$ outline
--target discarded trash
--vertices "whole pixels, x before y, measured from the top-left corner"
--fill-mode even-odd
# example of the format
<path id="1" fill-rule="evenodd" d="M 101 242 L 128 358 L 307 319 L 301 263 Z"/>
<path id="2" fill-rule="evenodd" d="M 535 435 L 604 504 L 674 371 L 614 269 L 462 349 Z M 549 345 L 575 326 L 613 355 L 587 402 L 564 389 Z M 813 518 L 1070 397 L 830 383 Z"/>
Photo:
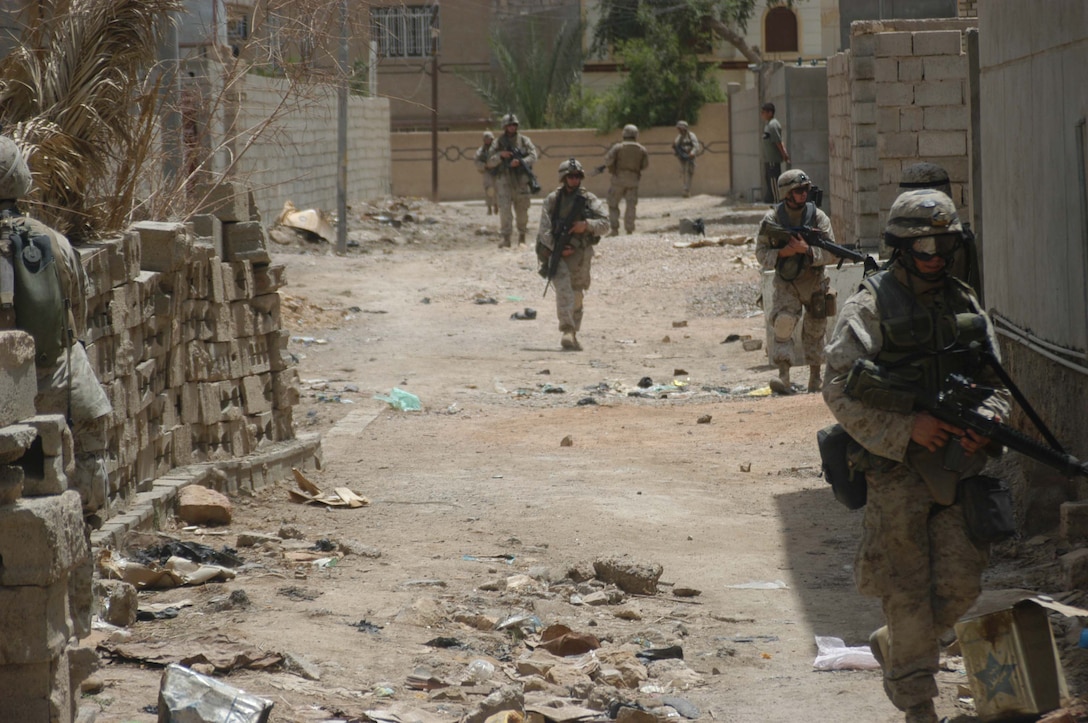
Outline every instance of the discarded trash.
<path id="1" fill-rule="evenodd" d="M 185 585 L 201 585 L 214 580 L 227 581 L 235 578 L 236 573 L 228 568 L 216 565 L 205 565 L 179 557 L 171 557 L 162 565 L 154 563 L 144 564 L 125 559 L 112 550 L 103 549 L 95 562 L 101 578 L 118 579 L 131 584 L 138 589 L 165 589 Z"/>
<path id="2" fill-rule="evenodd" d="M 328 219 L 323 211 L 315 209 L 298 210 L 291 201 L 287 200 L 284 204 L 283 208 L 276 220 L 276 224 L 308 232 L 317 236 L 330 243 L 335 241 L 336 233 Z"/>
<path id="3" fill-rule="evenodd" d="M 180 665 L 170 663 L 164 672 L 159 692 L 158 712 L 161 720 L 183 720 L 189 723 L 213 723 L 229 719 L 233 723 L 266 723 L 274 704 L 272 701 L 251 695 L 209 676 L 202 675 Z"/>
<path id="4" fill-rule="evenodd" d="M 501 630 L 512 629 L 518 631 L 522 634 L 529 633 L 534 633 L 540 630 L 543 626 L 542 622 L 539 617 L 531 613 L 520 613 L 508 617 L 498 623 L 495 627 L 496 630 Z"/>
<path id="5" fill-rule="evenodd" d="M 592 634 L 575 632 L 563 624 L 552 624 L 541 633 L 541 642 L 539 647 L 559 657 L 568 657 L 580 655 L 596 649 L 600 648 L 600 641 Z"/>
<path id="6" fill-rule="evenodd" d="M 549 384 L 546 383 L 541 386 L 541 391 L 546 394 L 563 394 L 567 392 L 562 386 Z"/>
<path id="7" fill-rule="evenodd" d="M 512 565 L 516 558 L 513 554 L 479 555 L 471 555 L 466 554 L 461 557 L 464 561 L 494 562 L 499 562 Z"/>
<path id="8" fill-rule="evenodd" d="M 579 400 L 576 404 L 578 406 L 586 406 L 597 405 L 598 403 L 594 398 L 590 397 L 586 397 Z"/>
<path id="9" fill-rule="evenodd" d="M 363 619 L 356 623 L 350 623 L 351 626 L 356 628 L 361 632 L 365 632 L 375 634 L 379 633 L 382 629 L 382 625 L 375 624 Z"/>
<path id="10" fill-rule="evenodd" d="M 727 586 L 727 588 L 734 589 L 750 589 L 765 590 L 788 589 L 788 585 L 784 581 L 778 580 L 768 582 L 756 581 Z"/>
<path id="11" fill-rule="evenodd" d="M 712 415 L 704 414 L 697 418 L 697 424 L 709 424 L 712 420 Z"/>
<path id="12" fill-rule="evenodd" d="M 356 508 L 370 505 L 369 499 L 354 492 L 346 487 L 336 487 L 332 493 L 323 493 L 319 487 L 308 479 L 298 468 L 292 468 L 299 490 L 288 489 L 288 495 L 293 501 L 305 503 L 315 503 L 333 507 L 343 507 Z"/>
<path id="13" fill-rule="evenodd" d="M 527 307 L 521 312 L 516 312 L 512 314 L 510 318 L 513 320 L 532 320 L 536 318 L 537 314 L 536 310 L 528 307 Z"/>
<path id="14" fill-rule="evenodd" d="M 683 717 L 691 720 L 695 720 L 701 717 L 700 709 L 692 703 L 686 699 L 673 696 L 661 696 L 661 704 L 674 708 Z"/>
<path id="15" fill-rule="evenodd" d="M 561 440 L 560 445 L 562 447 L 569 447 L 573 446 L 573 440 L 572 436 L 568 435 Z"/>
<path id="16" fill-rule="evenodd" d="M 635 655 L 639 658 L 648 661 L 671 659 L 684 659 L 682 646 L 677 645 L 660 648 L 649 648 L 636 651 Z"/>
<path id="17" fill-rule="evenodd" d="M 406 678 L 406 687 L 410 689 L 427 691 L 449 687 L 450 684 L 435 675 L 425 668 L 417 668 Z"/>
<path id="18" fill-rule="evenodd" d="M 444 649 L 460 649 L 466 647 L 464 643 L 460 640 L 452 637 L 441 636 L 423 643 L 427 646 Z"/>
<path id="19" fill-rule="evenodd" d="M 422 407 L 419 397 L 409 392 L 393 387 L 389 396 L 379 395 L 374 395 L 374 399 L 387 402 L 393 408 L 403 411 L 421 411 Z"/>
<path id="20" fill-rule="evenodd" d="M 495 666 L 488 661 L 480 659 L 475 659 L 466 667 L 466 679 L 475 684 L 481 684 L 491 680 L 495 673 Z"/>
<path id="21" fill-rule="evenodd" d="M 813 665 L 814 669 L 827 671 L 842 670 L 871 670 L 880 669 L 880 665 L 876 660 L 868 646 L 847 647 L 842 639 L 834 637 L 815 636 L 818 652 Z"/>
<path id="22" fill-rule="evenodd" d="M 737 341 L 741 339 L 741 335 L 733 333 L 735 334 L 730 334 L 720 343 L 729 343 Z"/>
<path id="23" fill-rule="evenodd" d="M 498 301 L 492 297 L 484 296 L 478 296 L 474 298 L 474 303 L 481 305 L 491 305 L 498 304 Z"/>
<path id="24" fill-rule="evenodd" d="M 746 396 L 753 397 L 760 397 L 771 396 L 772 392 L 769 386 L 764 386 L 747 392 Z"/>
<path id="25" fill-rule="evenodd" d="M 653 381 L 651 377 L 647 376 L 640 379 L 637 386 L 644 389 L 653 386 Z"/>

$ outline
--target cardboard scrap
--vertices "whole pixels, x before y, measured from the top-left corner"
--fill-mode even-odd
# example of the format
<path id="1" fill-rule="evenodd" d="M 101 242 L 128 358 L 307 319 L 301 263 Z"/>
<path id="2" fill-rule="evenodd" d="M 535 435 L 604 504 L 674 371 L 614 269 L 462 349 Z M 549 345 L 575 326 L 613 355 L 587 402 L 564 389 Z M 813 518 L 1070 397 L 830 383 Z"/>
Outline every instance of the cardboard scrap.
<path id="1" fill-rule="evenodd" d="M 104 549 L 99 554 L 96 561 L 99 574 L 104 578 L 121 580 L 129 583 L 138 589 L 166 589 L 186 585 L 201 585 L 214 580 L 225 581 L 234 579 L 237 575 L 233 570 L 217 565 L 203 564 L 175 556 L 170 557 L 164 565 L 148 564 L 139 563 L 122 557 L 112 550 Z"/>
<path id="2" fill-rule="evenodd" d="M 292 468 L 299 490 L 289 489 L 288 493 L 292 501 L 310 504 L 321 504 L 332 507 L 338 507 L 359 508 L 370 504 L 369 499 L 354 492 L 346 487 L 336 487 L 332 493 L 323 493 L 319 487 L 311 481 L 297 468 Z"/>

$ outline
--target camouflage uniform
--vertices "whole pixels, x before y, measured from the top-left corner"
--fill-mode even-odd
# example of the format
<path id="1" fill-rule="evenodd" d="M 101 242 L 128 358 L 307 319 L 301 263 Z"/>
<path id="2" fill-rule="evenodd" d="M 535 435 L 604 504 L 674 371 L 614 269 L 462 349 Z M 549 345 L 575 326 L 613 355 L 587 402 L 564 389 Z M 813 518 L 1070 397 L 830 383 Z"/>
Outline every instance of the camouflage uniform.
<path id="1" fill-rule="evenodd" d="M 702 151 L 702 147 L 695 134 L 689 130 L 688 124 L 684 121 L 679 121 L 677 126 L 679 133 L 674 140 L 672 146 L 674 152 L 680 160 L 683 194 L 685 198 L 690 196 L 691 188 L 695 166 L 695 159 Z"/>
<path id="2" fill-rule="evenodd" d="M 957 369 L 982 383 L 1001 387 L 995 373 L 950 351 L 962 349 L 967 343 L 958 327 L 956 314 L 985 318 L 984 328 L 974 330 L 975 340 L 997 350 L 993 328 L 967 286 L 951 278 L 928 281 L 910 275 L 900 263 L 870 278 L 841 308 L 831 343 L 827 346 L 827 382 L 822 393 L 833 414 L 858 445 L 849 455 L 851 462 L 866 473 L 868 488 L 863 534 L 855 562 L 855 580 L 860 593 L 880 598 L 887 626 L 873 634 L 882 658 L 885 690 L 896 707 L 907 712 L 907 721 L 936 721 L 932 700 L 936 695 L 940 637 L 969 609 L 980 593 L 980 577 L 988 561 L 988 545 L 974 540 L 967 532 L 961 507 L 955 503 L 958 480 L 978 473 L 986 460 L 982 451 L 969 456 L 966 468 L 958 473 L 942 469 L 947 446 L 931 453 L 911 439 L 916 414 L 880 410 L 844 393 L 846 376 L 858 359 L 874 360 L 880 365 L 912 355 L 916 360 L 900 369 L 917 377 L 918 390 L 935 391 L 942 387 L 946 372 Z M 1006 418 L 1010 399 L 1001 388 L 981 406 Z"/>
<path id="3" fill-rule="evenodd" d="M 486 168 L 497 169 L 495 178 L 500 216 L 500 231 L 502 238 L 501 246 L 510 246 L 515 214 L 518 234 L 518 244 L 524 243 L 528 225 L 528 212 L 531 201 L 528 174 L 516 167 L 511 169 L 500 155 L 504 151 L 518 149 L 523 155 L 522 163 L 530 169 L 537 160 L 537 151 L 530 138 L 516 131 L 517 122 L 516 117 L 508 116 L 505 120 L 512 119 L 512 123 L 504 124 L 504 128 L 513 125 L 515 129 L 512 135 L 505 132 L 497 137 L 490 147 Z"/>
<path id="4" fill-rule="evenodd" d="M 498 206 L 496 186 L 494 175 L 487 167 L 487 163 L 491 145 L 494 139 L 491 133 L 485 133 L 483 139 L 484 143 L 477 149 L 474 159 L 475 167 L 482 176 L 485 201 L 488 216 L 498 212 Z"/>
<path id="5" fill-rule="evenodd" d="M 774 332 L 770 359 L 777 364 L 789 364 L 793 356 L 793 333 L 798 322 L 802 322 L 802 348 L 806 365 L 821 365 L 824 358 L 823 350 L 827 319 L 812 313 L 811 302 L 815 293 L 825 294 L 830 284 L 824 272 L 824 265 L 837 262 L 837 257 L 821 248 L 809 247 L 801 274 L 791 281 L 784 280 L 778 269 L 779 250 L 765 232 L 766 224 L 779 225 L 779 208 L 784 209 L 791 227 L 801 226 L 807 212 L 813 220 L 812 224 L 834 241 L 834 236 L 829 217 L 811 203 L 809 212 L 803 207 L 796 211 L 786 208 L 784 200 L 771 209 L 762 219 L 756 241 L 755 255 L 764 270 L 776 269 L 773 284 L 773 296 L 768 318 Z"/>
<path id="6" fill-rule="evenodd" d="M 583 211 L 572 221 L 585 220 L 588 226 L 584 233 L 571 235 L 570 245 L 573 249 L 573 253 L 562 258 L 552 282 L 555 289 L 557 315 L 559 330 L 564 336 L 563 348 L 580 349 L 576 336 L 582 321 L 584 292 L 589 289 L 591 281 L 591 263 L 594 253 L 594 247 L 609 228 L 605 206 L 594 194 L 580 187 L 572 191 L 566 187 L 564 167 L 570 162 L 564 162 L 560 172 L 562 185 L 549 194 L 544 200 L 537 240 L 537 253 L 542 265 L 547 264 L 555 242 L 552 232 L 554 219 L 566 219 L 571 213 L 577 195 L 584 198 Z"/>
<path id="7" fill-rule="evenodd" d="M 81 343 L 86 323 L 86 273 L 78 254 L 63 235 L 40 222 L 21 215 L 16 202 L 30 191 L 31 183 L 30 171 L 17 144 L 7 136 L 0 136 L 0 210 L 14 217 L 14 227 L 25 229 L 26 238 L 48 237 L 48 246 L 54 257 L 57 284 L 50 283 L 51 277 L 42 277 L 32 296 L 36 311 L 35 318 L 27 322 L 5 314 L 3 323 L 33 331 L 36 342 L 36 370 L 38 391 L 35 401 L 37 414 L 63 414 L 72 428 L 76 469 L 67 471 L 72 486 L 80 492 L 85 510 L 93 511 L 104 505 L 108 495 L 108 479 L 103 456 L 106 445 L 106 424 L 112 408 Z M 56 319 L 62 329 L 39 327 L 33 323 Z M 15 287 L 16 305 L 21 291 Z M 47 265 L 41 273 L 49 273 Z"/>
<path id="8" fill-rule="evenodd" d="M 636 221 L 636 209 L 638 201 L 638 189 L 642 172 L 649 166 L 649 155 L 645 147 L 637 142 L 638 128 L 629 124 L 624 130 L 624 140 L 613 145 L 605 155 L 605 165 L 611 175 L 611 183 L 608 194 L 609 224 L 613 235 L 619 234 L 619 208 L 621 200 L 625 202 L 624 223 L 625 231 L 629 234 L 634 232 Z"/>

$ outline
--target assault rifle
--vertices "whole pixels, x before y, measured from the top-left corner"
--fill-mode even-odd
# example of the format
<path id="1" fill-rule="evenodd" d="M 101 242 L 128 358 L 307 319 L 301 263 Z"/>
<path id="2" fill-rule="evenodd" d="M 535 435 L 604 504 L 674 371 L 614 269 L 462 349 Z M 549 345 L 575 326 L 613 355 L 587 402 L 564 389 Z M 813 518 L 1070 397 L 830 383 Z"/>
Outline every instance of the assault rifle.
<path id="1" fill-rule="evenodd" d="M 945 379 L 944 390 L 934 395 L 917 394 L 917 386 L 896 377 L 869 360 L 858 359 L 848 377 L 844 390 L 848 395 L 862 400 L 874 407 L 894 411 L 925 411 L 937 419 L 967 430 L 972 430 L 979 435 L 1054 468 L 1069 477 L 1081 476 L 1088 477 L 1088 464 L 1065 452 L 1049 432 L 1043 430 L 1051 445 L 1039 442 L 1016 429 L 986 416 L 978 411 L 977 407 L 995 392 L 994 388 L 978 384 L 961 374 L 951 374 Z M 1033 410 L 1030 415 L 1036 421 Z"/>
<path id="2" fill-rule="evenodd" d="M 545 272 L 546 283 L 543 294 L 545 298 L 550 284 L 557 272 L 562 256 L 562 251 L 569 246 L 572 234 L 572 228 L 578 217 L 584 209 L 585 203 L 585 197 L 579 194 L 575 198 L 573 208 L 567 217 L 557 222 L 556 226 L 552 229 L 553 245 Z"/>
<path id="3" fill-rule="evenodd" d="M 694 161 L 694 156 L 685 151 L 680 145 L 677 144 L 673 146 L 674 154 L 682 161 Z"/>
<path id="4" fill-rule="evenodd" d="M 793 235 L 799 235 L 810 246 L 823 249 L 834 255 L 839 257 L 838 268 L 846 261 L 864 263 L 864 272 L 866 276 L 879 270 L 879 263 L 869 255 L 833 242 L 818 228 L 809 226 L 795 227 L 784 227 L 771 223 L 765 223 L 762 230 L 771 241 L 781 245 L 776 248 L 781 248 L 787 244 Z"/>
<path id="5" fill-rule="evenodd" d="M 507 150 L 512 154 L 511 157 L 503 160 L 503 166 L 516 172 L 524 172 L 527 177 L 529 190 L 531 194 L 537 194 L 541 189 L 540 183 L 529 165 L 525 163 L 525 159 L 526 155 L 518 147 L 500 147 L 500 150 Z M 518 159 L 520 162 L 518 166 L 512 168 L 511 164 L 514 159 Z"/>

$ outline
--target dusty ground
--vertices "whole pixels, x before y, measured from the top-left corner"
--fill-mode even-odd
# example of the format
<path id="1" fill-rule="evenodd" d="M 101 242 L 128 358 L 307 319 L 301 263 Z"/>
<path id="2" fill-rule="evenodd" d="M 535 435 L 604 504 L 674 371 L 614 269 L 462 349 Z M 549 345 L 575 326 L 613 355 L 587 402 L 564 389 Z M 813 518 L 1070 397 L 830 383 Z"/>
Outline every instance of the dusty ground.
<path id="1" fill-rule="evenodd" d="M 236 499 L 230 528 L 164 532 L 220 548 L 247 531 L 298 538 L 236 550 L 247 563 L 233 582 L 141 594 L 141 606 L 190 600 L 176 618 L 135 623 L 128 633 L 134 641 L 159 641 L 165 655 L 210 648 L 212 637 L 252 650 L 301 656 L 319 671 L 320 681 L 283 670 L 237 670 L 221 676 L 228 684 L 275 700 L 272 721 L 365 720 L 366 711 L 399 709 L 402 720 L 456 720 L 492 690 L 517 678 L 516 663 L 537 639 L 530 631 L 480 629 L 523 613 L 600 638 L 605 660 L 616 651 L 679 644 L 684 660 L 653 663 L 630 688 L 579 676 L 569 660 L 558 685 L 532 681 L 529 696 L 566 696 L 597 709 L 616 699 L 659 705 L 662 694 L 684 698 L 704 721 L 901 721 L 873 671 L 815 672 L 816 636 L 834 636 L 859 646 L 880 622 L 878 605 L 854 592 L 851 567 L 862 517 L 838 505 L 819 474 L 814 432 L 831 421 L 819 395 L 752 396 L 772 374 L 763 351 L 745 352 L 730 334 L 763 336 L 752 246 L 674 249 L 680 216 L 705 218 L 709 238 L 753 233 L 753 224 L 735 226 L 717 197 L 648 200 L 641 203 L 640 234 L 602 240 L 581 335 L 583 353 L 560 353 L 552 293 L 544 300 L 531 248 L 497 251 L 496 221 L 480 205 L 385 204 L 356 211 L 349 255 L 339 258 L 317 243 L 277 246 L 276 261 L 289 269 L 283 314 L 303 383 L 296 419 L 298 432 L 322 431 L 325 465 L 310 478 L 324 490 L 345 486 L 370 499 L 369 507 L 339 510 L 291 503 L 286 484 Z M 162 668 L 115 660 L 97 674 L 106 687 L 92 697 L 102 722 L 152 721 Z M 657 596 L 614 595 L 612 605 L 573 604 L 604 585 L 572 582 L 570 569 L 619 554 L 664 567 Z M 940 713 L 960 722 L 975 720 L 969 704 L 957 699 L 963 664 L 951 657 L 941 679 Z M 330 567 L 286 560 L 284 555 L 322 540 L 349 544 L 353 550 Z M 1054 566 L 1015 548 L 1021 558 L 994 569 L 1001 584 L 1025 584 Z M 420 397 L 423 412 L 402 412 L 372 398 L 397 387 Z M 497 669 L 489 680 L 463 687 L 470 664 L 482 658 Z M 415 672 L 452 684 L 432 691 L 413 690 L 407 680 Z M 510 319 L 528 306 L 539 312 L 535 320 Z M 456 639 L 456 648 L 427 646 L 440 637 Z M 737 587 L 772 582 L 774 590 Z M 678 598 L 681 587 L 702 593 Z"/>

